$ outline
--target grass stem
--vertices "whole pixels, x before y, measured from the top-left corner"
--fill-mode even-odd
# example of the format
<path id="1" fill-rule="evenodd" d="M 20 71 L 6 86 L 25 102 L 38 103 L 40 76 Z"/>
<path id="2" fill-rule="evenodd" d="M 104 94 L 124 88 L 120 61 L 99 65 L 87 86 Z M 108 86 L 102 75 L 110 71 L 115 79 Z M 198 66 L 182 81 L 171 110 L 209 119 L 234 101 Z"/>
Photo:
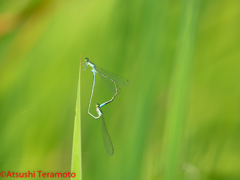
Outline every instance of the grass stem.
<path id="1" fill-rule="evenodd" d="M 80 57 L 80 61 L 79 76 L 77 93 L 76 108 L 76 112 L 74 124 L 73 140 L 72 155 L 72 159 L 71 170 L 73 174 L 73 171 L 76 175 L 76 177 L 70 179 L 78 180 L 82 180 L 82 162 L 81 143 L 81 118 L 80 99 L 80 92 L 81 66 L 81 54 Z"/>

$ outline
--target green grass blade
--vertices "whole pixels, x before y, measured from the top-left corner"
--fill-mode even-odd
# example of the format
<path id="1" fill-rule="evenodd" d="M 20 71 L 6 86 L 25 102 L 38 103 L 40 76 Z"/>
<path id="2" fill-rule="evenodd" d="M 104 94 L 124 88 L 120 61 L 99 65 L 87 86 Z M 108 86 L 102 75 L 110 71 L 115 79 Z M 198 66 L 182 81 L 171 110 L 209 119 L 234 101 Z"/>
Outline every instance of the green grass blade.
<path id="1" fill-rule="evenodd" d="M 80 64 L 79 77 L 77 95 L 76 108 L 76 112 L 74 126 L 73 139 L 72 156 L 72 165 L 71 169 L 76 175 L 76 177 L 70 179 L 78 180 L 82 180 L 82 162 L 81 145 L 81 119 L 80 102 L 80 88 L 81 70 L 81 61 Z"/>
<path id="2" fill-rule="evenodd" d="M 190 81 L 193 57 L 194 49 L 194 41 L 196 33 L 196 27 L 198 7 L 198 0 L 185 0 L 182 20 L 180 32 L 179 37 L 179 42 L 177 48 L 175 63 L 175 67 L 173 73 L 171 85 L 169 103 L 167 115 L 166 134 L 166 147 L 165 176 L 164 180 L 168 180 L 179 179 L 176 174 L 181 175 L 182 170 L 183 138 L 184 127 L 186 116 L 188 109 L 187 103 L 188 103 L 190 85 Z"/>

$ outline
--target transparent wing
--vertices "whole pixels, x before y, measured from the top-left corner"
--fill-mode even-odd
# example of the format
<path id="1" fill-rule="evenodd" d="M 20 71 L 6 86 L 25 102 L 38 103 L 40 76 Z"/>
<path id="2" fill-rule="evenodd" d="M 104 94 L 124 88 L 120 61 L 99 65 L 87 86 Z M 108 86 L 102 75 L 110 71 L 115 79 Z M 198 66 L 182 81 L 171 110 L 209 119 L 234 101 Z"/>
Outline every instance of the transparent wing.
<path id="1" fill-rule="evenodd" d="M 113 82 L 107 78 L 101 75 L 100 76 L 101 78 L 104 82 L 111 93 L 113 96 L 116 92 L 115 86 Z M 117 85 L 118 93 L 120 93 L 121 95 L 122 91 L 121 88 Z"/>
<path id="2" fill-rule="evenodd" d="M 106 150 L 109 156 L 112 156 L 114 154 L 114 150 L 111 139 L 110 138 L 109 134 L 107 130 L 107 129 L 103 115 L 101 116 L 102 122 L 102 129 L 104 144 Z"/>
<path id="3" fill-rule="evenodd" d="M 129 81 L 126 79 L 120 76 L 116 75 L 101 68 L 95 65 L 95 69 L 100 73 L 100 75 L 102 74 L 106 76 L 115 81 L 119 89 L 120 88 L 121 88 L 129 85 Z"/>

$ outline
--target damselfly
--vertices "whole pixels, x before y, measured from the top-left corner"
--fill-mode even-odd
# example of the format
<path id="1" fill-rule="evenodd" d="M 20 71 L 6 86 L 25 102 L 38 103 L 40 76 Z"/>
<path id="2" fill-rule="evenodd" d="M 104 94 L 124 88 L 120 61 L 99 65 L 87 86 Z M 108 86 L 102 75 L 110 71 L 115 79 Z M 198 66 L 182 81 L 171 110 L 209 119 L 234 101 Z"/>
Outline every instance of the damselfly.
<path id="1" fill-rule="evenodd" d="M 100 116 L 102 120 L 102 130 L 104 145 L 107 152 L 109 156 L 112 156 L 114 154 L 114 150 L 113 145 L 108 132 L 107 129 L 106 124 L 104 119 L 103 114 L 100 108 L 105 105 L 101 104 L 102 105 L 98 104 L 96 105 L 96 110 L 98 114 L 99 118 Z"/>
<path id="2" fill-rule="evenodd" d="M 113 97 L 109 100 L 101 104 L 101 107 L 113 101 L 117 94 L 120 93 L 121 93 L 121 87 L 124 87 L 128 85 L 129 83 L 130 82 L 126 79 L 122 77 L 109 72 L 97 66 L 88 59 L 90 58 L 85 58 L 85 62 L 83 62 L 85 69 L 82 70 L 86 70 L 89 65 L 92 68 L 93 78 L 92 90 L 89 103 L 88 112 L 92 117 L 96 119 L 100 118 L 99 114 L 97 117 L 96 117 L 90 113 L 90 108 L 93 95 L 94 91 L 96 75 L 98 72 L 103 79 L 104 80 L 108 79 L 114 83 L 114 93 Z M 111 88 L 110 89 L 111 91 Z"/>

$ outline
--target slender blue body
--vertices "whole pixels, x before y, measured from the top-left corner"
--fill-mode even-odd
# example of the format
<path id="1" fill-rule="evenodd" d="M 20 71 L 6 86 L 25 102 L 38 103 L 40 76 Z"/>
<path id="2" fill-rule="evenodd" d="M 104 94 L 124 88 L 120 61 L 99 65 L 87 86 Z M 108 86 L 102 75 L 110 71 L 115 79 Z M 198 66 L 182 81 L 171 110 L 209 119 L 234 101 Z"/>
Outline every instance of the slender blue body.
<path id="1" fill-rule="evenodd" d="M 90 100 L 89 102 L 88 113 L 89 114 L 94 118 L 96 119 L 100 118 L 101 115 L 97 114 L 99 115 L 96 117 L 90 113 L 90 111 L 91 101 L 93 96 L 95 85 L 96 73 L 100 74 L 103 77 L 107 79 L 108 79 L 114 83 L 115 90 L 115 94 L 113 96 L 110 100 L 105 102 L 100 105 L 99 104 L 99 109 L 100 108 L 109 103 L 113 101 L 113 100 L 116 96 L 118 93 L 120 89 L 119 85 L 118 87 L 116 82 L 117 81 L 113 79 L 117 79 L 118 82 L 123 85 L 127 85 L 129 81 L 119 76 L 115 75 L 112 74 L 96 66 L 94 63 L 90 62 L 88 58 L 85 58 L 85 63 L 84 61 L 85 67 L 85 71 L 89 65 L 92 68 L 93 78 L 92 90 Z M 108 76 L 106 75 L 104 74 L 108 74 Z"/>

